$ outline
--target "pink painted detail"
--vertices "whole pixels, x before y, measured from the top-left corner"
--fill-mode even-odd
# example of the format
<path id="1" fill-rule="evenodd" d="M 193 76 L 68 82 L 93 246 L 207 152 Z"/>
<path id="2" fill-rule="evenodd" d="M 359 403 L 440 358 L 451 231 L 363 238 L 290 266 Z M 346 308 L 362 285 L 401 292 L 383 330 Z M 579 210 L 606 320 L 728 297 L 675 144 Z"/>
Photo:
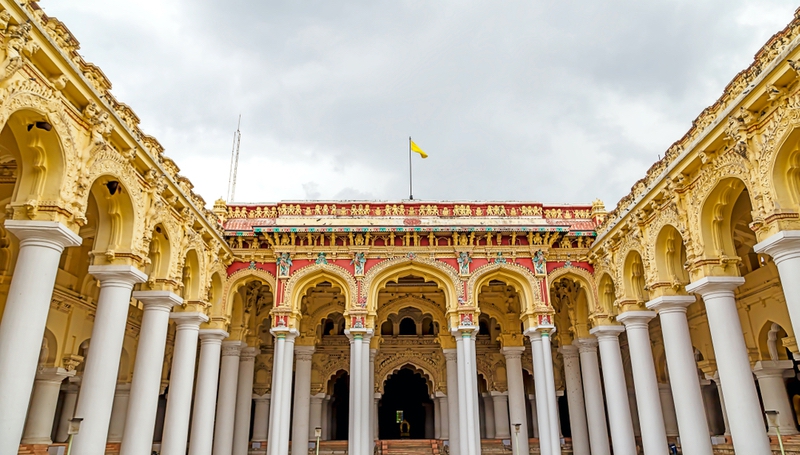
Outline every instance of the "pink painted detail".
<path id="1" fill-rule="evenodd" d="M 364 328 L 366 327 L 365 322 L 365 317 L 363 316 L 353 316 L 351 319 L 351 328 L 358 329 Z"/>
<path id="2" fill-rule="evenodd" d="M 460 318 L 459 325 L 462 326 L 467 326 L 469 327 L 474 326 L 473 316 L 472 313 L 462 313 L 461 315 L 460 313 Z"/>
<path id="3" fill-rule="evenodd" d="M 538 325 L 543 326 L 552 326 L 552 320 L 551 315 L 547 314 L 539 314 L 538 317 Z"/>
<path id="4" fill-rule="evenodd" d="M 275 318 L 275 327 L 287 327 L 288 325 L 288 316 L 286 315 L 276 315 Z"/>

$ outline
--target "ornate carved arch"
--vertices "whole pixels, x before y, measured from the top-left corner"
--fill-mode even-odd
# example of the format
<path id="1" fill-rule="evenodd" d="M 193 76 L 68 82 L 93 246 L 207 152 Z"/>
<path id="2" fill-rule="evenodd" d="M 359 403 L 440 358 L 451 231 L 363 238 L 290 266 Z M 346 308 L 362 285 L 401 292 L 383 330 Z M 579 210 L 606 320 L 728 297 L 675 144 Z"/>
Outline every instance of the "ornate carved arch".
<path id="1" fill-rule="evenodd" d="M 440 331 L 447 328 L 446 310 L 441 308 L 434 303 L 427 300 L 418 298 L 414 296 L 410 296 L 397 299 L 382 307 L 377 310 L 376 325 L 379 327 L 381 323 L 387 319 L 391 314 L 399 314 L 399 311 L 408 306 L 418 309 L 424 314 L 430 314 L 434 321 L 440 323 Z"/>
<path id="2" fill-rule="evenodd" d="M 305 289 L 309 283 L 313 283 L 318 278 L 323 278 L 332 280 L 337 285 L 341 287 L 348 303 L 348 308 L 355 308 L 357 304 L 357 285 L 355 280 L 348 270 L 340 266 L 328 263 L 329 264 L 313 264 L 302 268 L 292 273 L 284 288 L 283 299 L 282 305 L 290 305 L 291 310 L 300 312 L 300 300 Z"/>
<path id="3" fill-rule="evenodd" d="M 407 350 L 394 355 L 385 357 L 375 366 L 376 392 L 380 393 L 384 393 L 384 384 L 389 377 L 407 365 L 410 365 L 424 373 L 432 387 L 433 391 L 445 391 L 446 387 L 440 373 L 445 370 L 443 356 L 439 355 L 430 355 L 424 352 Z"/>
<path id="4" fill-rule="evenodd" d="M 562 277 L 571 275 L 586 286 L 591 300 L 591 303 L 594 308 L 589 308 L 590 312 L 596 312 L 601 310 L 598 292 L 598 283 L 595 278 L 596 274 L 594 275 L 583 268 L 570 266 L 572 267 L 561 267 L 551 271 L 548 277 L 548 283 L 553 283 Z"/>
<path id="5" fill-rule="evenodd" d="M 397 274 L 408 271 L 420 273 L 427 279 L 431 278 L 443 285 L 447 298 L 448 310 L 457 307 L 459 301 L 466 301 L 463 284 L 456 269 L 440 261 L 413 256 L 415 257 L 403 257 L 385 260 L 375 265 L 368 270 L 363 280 L 361 290 L 362 294 L 360 298 L 366 301 L 370 312 L 375 312 L 378 293 L 382 285 Z"/>
<path id="6" fill-rule="evenodd" d="M 231 307 L 232 294 L 239 285 L 251 278 L 257 278 L 268 284 L 273 291 L 276 289 L 276 277 L 267 271 L 255 268 L 248 268 L 238 270 L 227 277 L 223 290 L 223 303 L 220 314 L 225 315 L 230 315 Z M 216 312 L 211 313 L 216 315 Z"/>
<path id="7" fill-rule="evenodd" d="M 483 265 L 475 270 L 470 277 L 467 283 L 467 287 L 469 294 L 468 299 L 474 299 L 479 292 L 482 285 L 489 280 L 495 277 L 508 281 L 509 277 L 513 280 L 510 284 L 518 287 L 525 299 L 524 305 L 526 310 L 530 306 L 534 307 L 538 304 L 544 305 L 546 300 L 543 297 L 541 291 L 541 279 L 537 277 L 527 268 L 515 263 L 492 263 Z"/>

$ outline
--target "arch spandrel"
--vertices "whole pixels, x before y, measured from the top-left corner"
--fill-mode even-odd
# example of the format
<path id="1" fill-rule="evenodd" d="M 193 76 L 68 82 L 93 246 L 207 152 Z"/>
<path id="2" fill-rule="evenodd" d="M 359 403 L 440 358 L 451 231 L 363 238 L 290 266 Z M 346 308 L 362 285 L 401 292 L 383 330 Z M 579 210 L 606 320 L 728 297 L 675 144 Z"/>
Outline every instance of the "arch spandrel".
<path id="1" fill-rule="evenodd" d="M 326 280 L 340 288 L 348 305 L 347 311 L 357 307 L 357 283 L 348 270 L 338 265 L 327 263 L 329 264 L 312 264 L 293 272 L 286 282 L 283 292 L 283 299 L 282 306 L 287 306 L 294 314 L 300 314 L 301 308 L 301 300 L 308 288 Z"/>
<path id="2" fill-rule="evenodd" d="M 459 301 L 465 301 L 464 287 L 456 269 L 440 261 L 423 259 L 418 257 L 413 258 L 404 257 L 385 260 L 371 267 L 366 273 L 361 286 L 362 297 L 366 302 L 368 312 L 372 314 L 377 312 L 378 293 L 387 282 L 396 280 L 406 275 L 416 275 L 435 282 L 444 289 L 448 312 L 455 310 Z"/>

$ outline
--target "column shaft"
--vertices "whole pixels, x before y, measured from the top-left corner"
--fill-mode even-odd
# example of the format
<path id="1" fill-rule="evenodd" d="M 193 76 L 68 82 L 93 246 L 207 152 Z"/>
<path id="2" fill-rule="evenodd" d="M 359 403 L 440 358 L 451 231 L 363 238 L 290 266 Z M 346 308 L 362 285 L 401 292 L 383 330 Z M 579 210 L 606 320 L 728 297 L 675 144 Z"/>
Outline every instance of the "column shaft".
<path id="1" fill-rule="evenodd" d="M 313 431 L 309 432 L 310 401 L 310 382 L 312 366 L 312 357 L 314 350 L 314 346 L 296 346 L 295 351 L 296 367 L 294 393 L 294 406 L 292 430 L 292 455 L 306 455 L 308 451 L 308 443 L 309 439 L 313 439 Z M 312 438 L 308 438 L 311 433 Z"/>
<path id="2" fill-rule="evenodd" d="M 699 293 L 705 302 L 708 322 L 724 397 L 735 397 L 736 411 L 728 414 L 735 452 L 750 455 L 770 455 L 771 451 L 755 386 L 734 296 L 733 289 L 744 283 L 744 279 L 739 277 L 706 277 L 687 286 L 687 291 Z"/>
<path id="3" fill-rule="evenodd" d="M 289 450 L 290 432 L 290 421 L 289 417 L 291 412 L 292 378 L 293 369 L 296 332 L 286 332 L 284 348 L 284 354 L 281 359 L 282 364 L 279 370 L 281 377 L 279 394 L 280 392 L 286 398 L 281 400 L 276 419 L 279 421 L 278 430 L 274 438 L 277 440 L 277 444 L 274 448 L 276 451 L 274 455 L 287 455 Z M 272 433 L 268 437 L 272 439 Z"/>
<path id="4" fill-rule="evenodd" d="M 61 410 L 58 421 L 55 442 L 62 443 L 67 441 L 68 437 L 69 422 L 73 417 L 75 410 L 79 388 L 79 378 L 73 376 L 62 388 L 64 393 L 63 397 Z"/>
<path id="5" fill-rule="evenodd" d="M 128 407 L 125 427 L 121 442 L 120 455 L 151 455 L 152 446 L 159 395 L 170 312 L 173 306 L 181 303 L 182 299 L 175 294 L 167 291 L 138 291 L 133 293 L 133 297 L 141 302 L 144 307 L 130 393 L 131 400 Z"/>
<path id="6" fill-rule="evenodd" d="M 540 454 L 553 454 L 552 441 L 550 427 L 551 422 L 549 414 L 547 392 L 547 387 L 545 377 L 545 363 L 542 348 L 542 340 L 541 333 L 534 331 L 529 332 L 532 350 L 534 374 L 536 410 L 538 427 Z"/>
<path id="7" fill-rule="evenodd" d="M 285 331 L 278 331 L 274 333 L 272 378 L 271 391 L 271 398 L 268 434 L 267 455 L 273 455 L 277 452 L 275 447 L 278 443 L 277 436 L 280 430 L 280 418 L 281 402 L 288 398 L 278 393 L 283 390 L 281 383 L 283 376 L 279 373 L 282 371 L 283 359 L 285 355 L 286 335 Z"/>
<path id="8" fill-rule="evenodd" d="M 325 393 L 319 393 L 310 397 L 310 407 L 308 431 L 308 441 L 312 441 L 316 442 L 315 431 L 316 428 L 322 428 L 323 403 L 325 399 Z"/>
<path id="9" fill-rule="evenodd" d="M 231 455 L 232 453 L 235 418 L 236 400 L 238 385 L 239 358 L 242 346 L 242 341 L 223 341 L 222 346 L 222 352 L 220 364 L 219 383 L 212 455 Z"/>
<path id="10" fill-rule="evenodd" d="M 560 441 L 561 437 L 560 420 L 558 414 L 558 403 L 555 390 L 554 379 L 552 354 L 549 331 L 544 330 L 541 334 L 542 342 L 542 356 L 544 361 L 546 393 L 548 404 L 548 411 L 550 422 L 551 448 L 553 455 L 561 455 L 561 446 Z"/>
<path id="11" fill-rule="evenodd" d="M 798 433 L 794 423 L 792 408 L 787 391 L 784 377 L 793 376 L 793 360 L 784 361 L 760 361 L 755 364 L 754 371 L 757 378 L 765 411 L 773 410 L 778 411 L 778 427 L 781 435 L 794 435 Z M 775 427 L 770 422 L 769 429 L 769 434 L 777 434 Z"/>
<path id="12" fill-rule="evenodd" d="M 598 344 L 595 337 L 578 339 L 578 342 L 587 418 L 591 455 L 610 455 L 610 446 L 606 420 L 605 406 L 603 396 L 603 392 L 598 360 L 597 348 Z"/>
<path id="13" fill-rule="evenodd" d="M 665 427 L 667 437 L 675 437 L 679 435 L 678 429 L 677 418 L 675 411 L 675 407 L 670 386 L 669 384 L 664 384 L 660 383 L 658 386 L 659 390 L 661 404 L 664 417 Z"/>
<path id="14" fill-rule="evenodd" d="M 233 455 L 247 455 L 249 447 L 249 443 L 252 401 L 255 358 L 258 352 L 258 347 L 243 346 L 240 356 L 239 369 L 237 381 L 237 392 L 232 451 Z"/>
<path id="15" fill-rule="evenodd" d="M 560 348 L 563 360 L 565 376 L 565 384 L 568 402 L 571 436 L 574 455 L 590 455 L 589 437 L 586 416 L 586 409 L 581 378 L 581 372 L 578 347 L 573 344 L 571 345 L 565 345 Z"/>
<path id="16" fill-rule="evenodd" d="M 508 404 L 508 394 L 500 392 L 491 392 L 485 403 L 485 409 L 491 408 L 493 420 L 493 439 L 510 439 L 511 435 Z M 489 417 L 487 413 L 487 419 Z"/>
<path id="17" fill-rule="evenodd" d="M 255 403 L 253 415 L 253 430 L 252 441 L 257 442 L 266 443 L 268 435 L 268 426 L 270 403 L 270 394 L 264 394 L 262 395 L 253 395 L 253 399 Z"/>
<path id="18" fill-rule="evenodd" d="M 442 440 L 449 440 L 449 408 L 448 399 L 446 395 L 441 395 L 437 397 L 437 400 L 441 411 L 440 424 L 440 436 Z"/>
<path id="19" fill-rule="evenodd" d="M 450 452 L 454 455 L 461 455 L 460 448 L 460 437 L 459 433 L 460 417 L 458 406 L 459 401 L 458 378 L 457 353 L 455 349 L 443 349 L 446 362 L 447 394 L 449 433 L 449 442 Z"/>
<path id="20" fill-rule="evenodd" d="M 66 377 L 74 375 L 74 371 L 68 372 L 62 368 L 53 367 L 45 368 L 40 367 L 35 380 L 32 395 L 21 443 L 26 444 L 52 444 L 51 435 L 62 382 Z"/>
<path id="21" fill-rule="evenodd" d="M 107 443 L 119 443 L 122 441 L 127 419 L 127 413 L 130 403 L 130 399 L 131 383 L 119 383 L 116 387 L 109 424 L 107 440 Z"/>
<path id="22" fill-rule="evenodd" d="M 363 455 L 362 450 L 362 429 L 360 425 L 360 417 L 357 412 L 362 408 L 363 393 L 361 389 L 364 375 L 361 370 L 363 364 L 362 359 L 363 351 L 362 347 L 363 339 L 363 332 L 349 332 L 350 342 L 350 383 L 349 394 L 350 398 L 348 436 L 348 453 L 355 455 Z"/>
<path id="23" fill-rule="evenodd" d="M 686 313 L 686 308 L 696 300 L 694 296 L 667 296 L 648 301 L 647 308 L 657 310 L 660 320 L 674 407 L 682 449 L 686 455 L 711 455 L 712 449 L 706 416 Z"/>
<path id="24" fill-rule="evenodd" d="M 643 446 L 645 455 L 667 455 L 667 439 L 659 390 L 655 370 L 649 333 L 649 321 L 657 314 L 652 311 L 629 311 L 619 315 L 616 319 L 624 324 L 627 334 L 639 421 Z"/>
<path id="25" fill-rule="evenodd" d="M 42 340 L 44 334 L 61 253 L 66 246 L 78 246 L 82 240 L 62 224 L 56 222 L 5 220 L 5 227 L 20 240 L 17 258 L 0 324 L 0 371 L 15 373 L 0 375 L 0 431 L 0 453 L 17 453 L 25 422 L 26 414 L 34 383 Z"/>
<path id="26" fill-rule="evenodd" d="M 212 452 L 217 394 L 218 377 L 220 372 L 220 356 L 222 339 L 227 338 L 229 333 L 219 329 L 201 329 L 199 333 L 200 347 L 193 413 L 192 417 L 189 447 L 189 455 L 210 455 Z"/>
<path id="27" fill-rule="evenodd" d="M 161 455 L 185 455 L 188 436 L 197 349 L 197 345 L 200 324 L 209 320 L 205 314 L 194 312 L 177 312 L 170 316 L 176 321 L 176 330 L 169 386 L 161 447 Z"/>
<path id="28" fill-rule="evenodd" d="M 772 257 L 778 269 L 785 300 L 794 333 L 800 333 L 800 280 L 796 279 L 800 276 L 800 231 L 781 231 L 754 246 L 755 252 L 768 254 Z"/>
<path id="29" fill-rule="evenodd" d="M 611 440 L 615 455 L 636 455 L 636 447 L 627 389 L 622 361 L 618 335 L 625 330 L 622 326 L 614 325 L 593 327 L 590 332 L 598 338 L 600 354 L 603 371 L 603 382 L 605 390 L 611 436 Z"/>
<path id="30" fill-rule="evenodd" d="M 524 454 L 529 453 L 527 416 L 525 404 L 526 402 L 526 395 L 523 382 L 521 357 L 524 351 L 524 347 L 503 347 L 502 352 L 506 360 L 506 365 L 509 401 L 509 416 L 512 426 L 511 431 L 515 432 L 514 425 L 519 424 L 519 432 L 516 436 L 512 437 L 512 447 L 518 443 L 517 453 Z"/>
<path id="31" fill-rule="evenodd" d="M 76 417 L 83 418 L 79 433 L 73 437 L 72 453 L 84 455 L 104 455 L 115 389 L 133 284 L 146 280 L 146 274 L 131 266 L 106 265 L 108 266 L 90 266 L 88 271 L 100 281 L 100 290 L 89 350 L 86 360 L 76 411 Z"/>
<path id="32" fill-rule="evenodd" d="M 433 398 L 434 412 L 434 439 L 441 440 L 441 414 L 440 401 L 435 397 Z"/>

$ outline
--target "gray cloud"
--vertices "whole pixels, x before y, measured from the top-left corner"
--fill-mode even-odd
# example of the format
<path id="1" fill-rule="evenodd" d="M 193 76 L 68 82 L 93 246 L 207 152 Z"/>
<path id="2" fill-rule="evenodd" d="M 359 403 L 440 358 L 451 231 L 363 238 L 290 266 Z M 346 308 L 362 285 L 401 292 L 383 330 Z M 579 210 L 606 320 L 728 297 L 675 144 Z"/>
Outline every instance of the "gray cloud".
<path id="1" fill-rule="evenodd" d="M 599 196 L 611 207 L 664 151 L 687 130 L 695 116 L 718 97 L 731 78 L 749 64 L 761 44 L 791 20 L 795 5 L 784 0 L 733 1 L 486 2 L 482 3 L 401 1 L 353 2 L 216 2 L 208 0 L 138 1 L 77 0 L 42 4 L 48 14 L 63 19 L 81 42 L 84 56 L 101 67 L 114 83 L 114 95 L 137 110 L 144 130 L 156 136 L 208 201 L 225 194 L 231 139 L 238 114 L 243 114 L 242 154 L 236 200 L 254 201 L 306 198 L 402 198 L 407 196 L 407 137 L 409 133 L 431 156 L 426 160 L 414 159 L 415 197 L 425 199 L 519 199 L 565 202 L 589 201 Z"/>

